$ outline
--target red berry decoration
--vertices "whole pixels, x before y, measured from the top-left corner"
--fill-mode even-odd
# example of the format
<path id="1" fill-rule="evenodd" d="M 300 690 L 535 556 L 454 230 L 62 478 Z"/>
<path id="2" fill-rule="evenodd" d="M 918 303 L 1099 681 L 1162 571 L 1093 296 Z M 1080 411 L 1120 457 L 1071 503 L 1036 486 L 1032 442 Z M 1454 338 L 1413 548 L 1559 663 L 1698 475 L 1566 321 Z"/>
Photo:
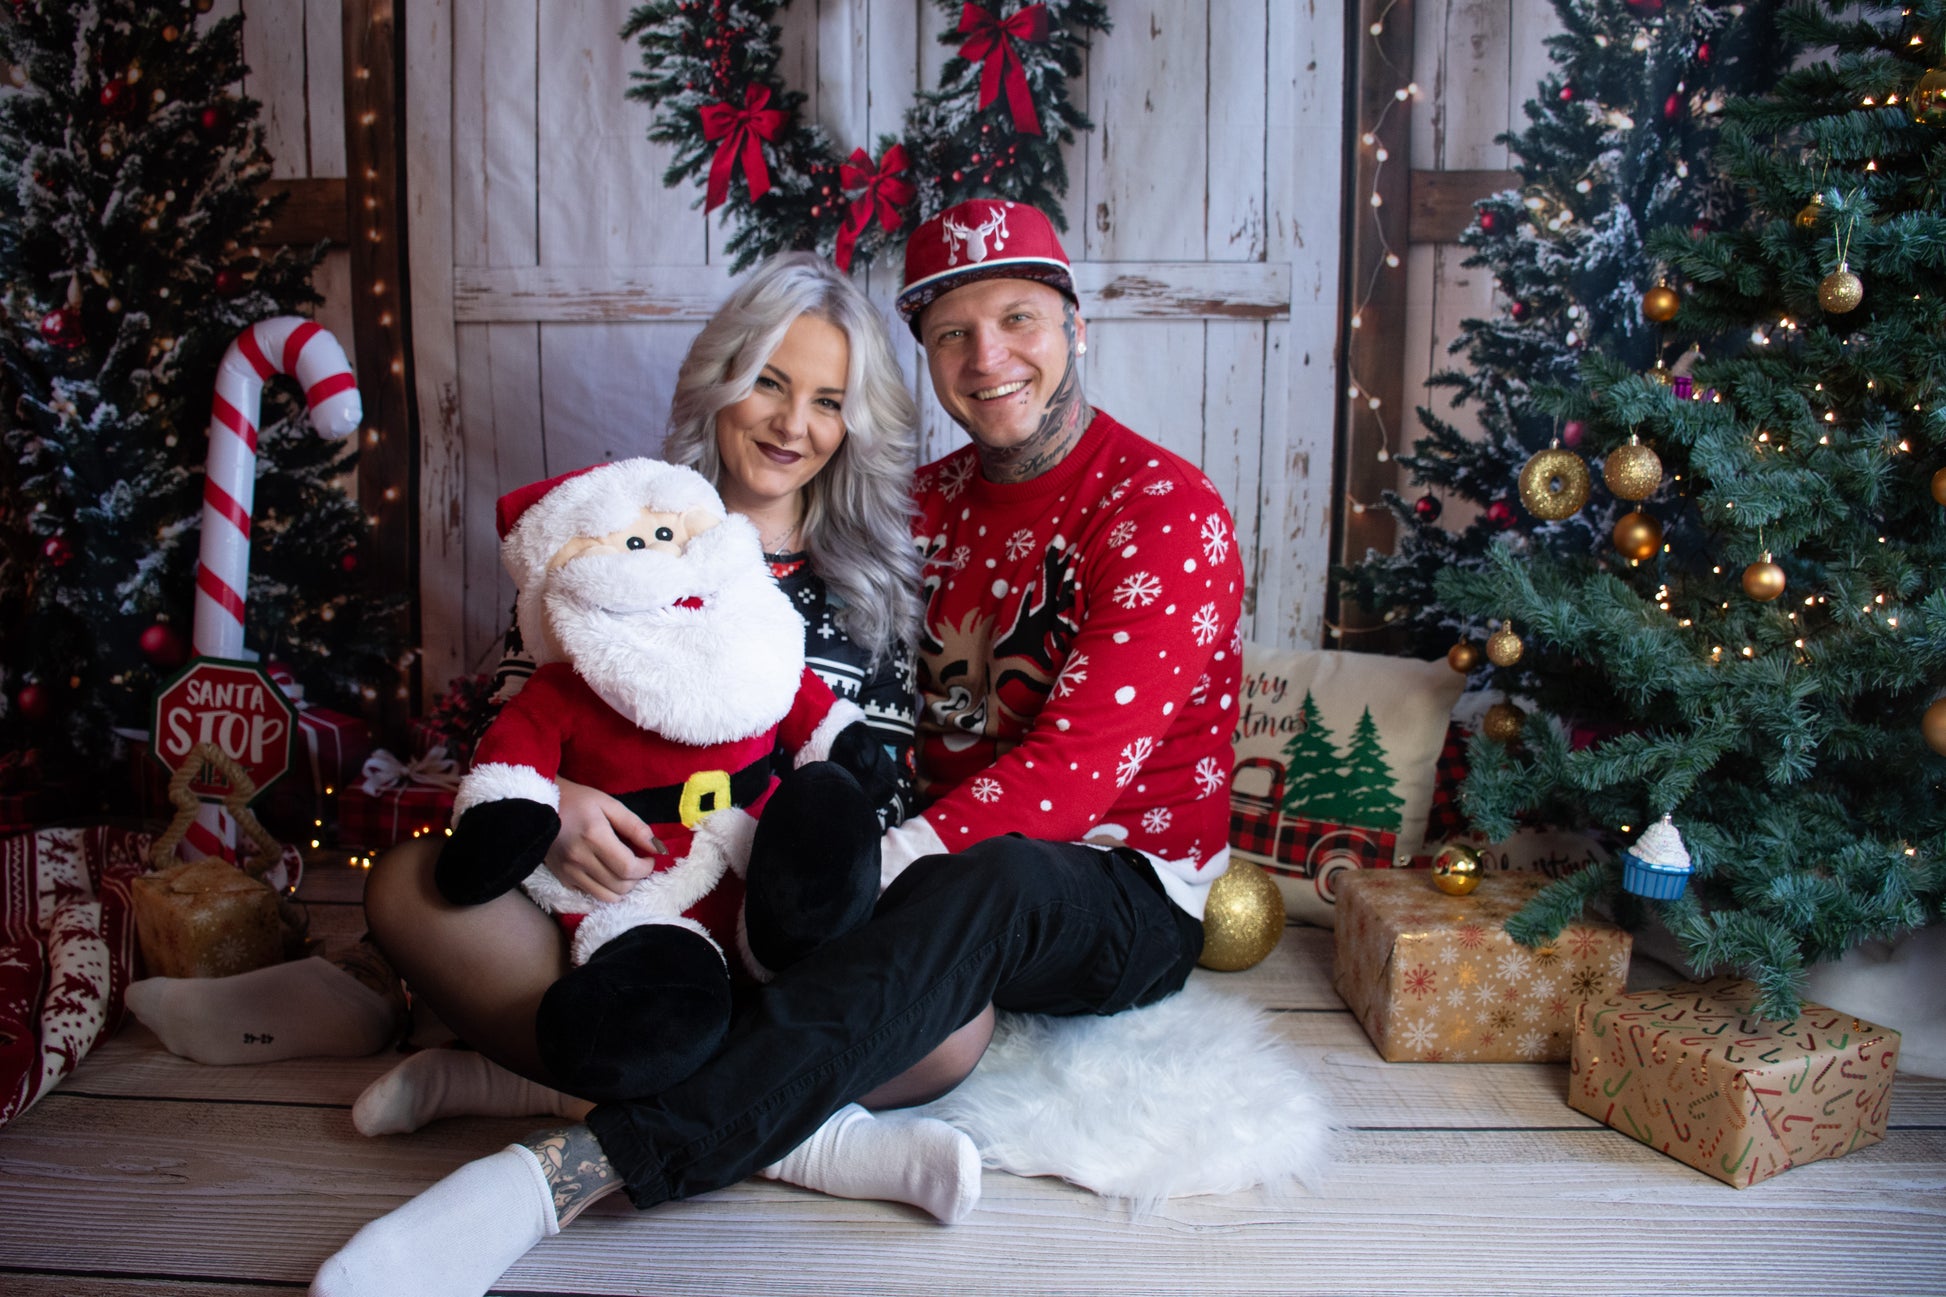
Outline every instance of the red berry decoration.
<path id="1" fill-rule="evenodd" d="M 1563 102 L 1572 102 L 1576 97 L 1576 92 L 1571 83 L 1563 84 L 1558 94 L 1558 98 Z"/>
<path id="2" fill-rule="evenodd" d="M 1710 44 L 1706 41 L 1699 44 L 1696 55 L 1698 62 L 1705 65 L 1710 64 L 1712 53 Z"/>
<path id="3" fill-rule="evenodd" d="M 64 536 L 57 535 L 49 538 L 42 546 L 42 554 L 52 566 L 58 569 L 66 566 L 73 557 L 72 547 Z"/>
<path id="4" fill-rule="evenodd" d="M 227 115 L 222 108 L 216 105 L 211 105 L 204 108 L 198 116 L 199 129 L 207 136 L 220 136 L 227 128 Z"/>
<path id="5" fill-rule="evenodd" d="M 31 720 L 39 720 L 47 714 L 50 704 L 46 691 L 36 684 L 26 684 L 18 691 L 15 701 L 20 713 Z"/>
<path id="6" fill-rule="evenodd" d="M 1663 107 L 1665 119 L 1674 120 L 1681 116 L 1684 104 L 1683 98 L 1679 92 L 1668 96 Z"/>
<path id="7" fill-rule="evenodd" d="M 1513 527 L 1517 519 L 1515 512 L 1511 505 L 1505 500 L 1495 500 L 1486 508 L 1486 516 L 1489 522 L 1503 530 Z"/>
<path id="8" fill-rule="evenodd" d="M 99 93 L 99 100 L 101 107 L 112 115 L 119 116 L 126 114 L 133 106 L 134 98 L 129 83 L 125 78 L 118 76 L 106 81 Z"/>
<path id="9" fill-rule="evenodd" d="M 1583 439 L 1586 429 L 1585 422 L 1578 420 L 1572 420 L 1563 425 L 1560 436 L 1563 445 L 1568 448 L 1577 448 Z"/>
<path id="10" fill-rule="evenodd" d="M 79 310 L 70 306 L 61 306 L 43 316 L 38 326 L 41 337 L 50 344 L 65 349 L 72 349 L 79 346 L 85 339 Z"/>
<path id="11" fill-rule="evenodd" d="M 1516 300 L 1510 304 L 1509 313 L 1512 319 L 1518 322 L 1525 319 L 1529 313 L 1530 308 L 1526 302 Z"/>
<path id="12" fill-rule="evenodd" d="M 1414 504 L 1415 513 L 1420 519 L 1429 523 L 1435 521 L 1440 517 L 1443 510 L 1442 502 L 1432 494 L 1428 493 L 1420 497 Z"/>
<path id="13" fill-rule="evenodd" d="M 1494 231 L 1498 223 L 1496 214 L 1490 211 L 1480 213 L 1478 220 L 1479 228 L 1484 232 L 1490 233 Z"/>
<path id="14" fill-rule="evenodd" d="M 214 288 L 219 295 L 226 298 L 234 297 L 241 293 L 247 285 L 243 274 L 233 269 L 225 268 L 218 271 L 214 277 Z"/>
<path id="15" fill-rule="evenodd" d="M 356 552 L 348 552 L 341 557 L 339 564 L 342 570 L 349 573 L 357 569 L 359 561 Z"/>
<path id="16" fill-rule="evenodd" d="M 146 629 L 139 636 L 138 645 L 142 653 L 155 665 L 165 670 L 172 670 L 186 660 L 185 646 L 179 633 L 166 623 L 157 622 Z"/>

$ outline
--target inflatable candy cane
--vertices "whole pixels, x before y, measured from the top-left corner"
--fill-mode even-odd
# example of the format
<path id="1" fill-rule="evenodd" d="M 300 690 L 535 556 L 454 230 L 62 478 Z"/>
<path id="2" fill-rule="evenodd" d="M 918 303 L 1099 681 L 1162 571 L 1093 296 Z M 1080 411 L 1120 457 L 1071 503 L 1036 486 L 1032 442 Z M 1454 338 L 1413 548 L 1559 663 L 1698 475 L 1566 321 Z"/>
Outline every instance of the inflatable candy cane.
<path id="1" fill-rule="evenodd" d="M 226 350 L 218 371 L 210 426 L 192 642 L 196 655 L 232 659 L 242 657 L 244 641 L 244 599 L 248 586 L 250 535 L 262 389 L 274 374 L 292 376 L 304 390 L 311 424 L 324 437 L 338 439 L 354 433 L 363 419 L 362 403 L 343 349 L 331 334 L 309 320 L 283 315 L 248 326 Z M 198 854 L 234 859 L 235 826 L 219 806 L 205 804 L 183 845 Z"/>

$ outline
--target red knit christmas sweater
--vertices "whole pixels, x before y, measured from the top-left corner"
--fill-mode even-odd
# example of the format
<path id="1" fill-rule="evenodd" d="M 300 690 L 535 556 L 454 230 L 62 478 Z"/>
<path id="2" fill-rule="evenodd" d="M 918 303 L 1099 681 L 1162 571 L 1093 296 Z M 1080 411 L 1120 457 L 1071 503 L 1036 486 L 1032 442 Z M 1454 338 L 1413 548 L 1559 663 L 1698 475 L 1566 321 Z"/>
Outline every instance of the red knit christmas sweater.
<path id="1" fill-rule="evenodd" d="M 1228 801 L 1241 655 L 1238 626 L 1243 578 L 1231 517 L 1214 486 L 1198 468 L 1097 411 L 1077 447 L 1052 471 L 1028 482 L 1000 484 L 983 479 L 974 447 L 966 447 L 921 470 L 917 489 L 926 609 L 919 650 L 918 765 L 924 816 L 949 851 L 1010 831 L 1045 840 L 1124 843 L 1152 855 L 1172 897 L 1198 915 L 1206 888 L 1227 864 Z"/>

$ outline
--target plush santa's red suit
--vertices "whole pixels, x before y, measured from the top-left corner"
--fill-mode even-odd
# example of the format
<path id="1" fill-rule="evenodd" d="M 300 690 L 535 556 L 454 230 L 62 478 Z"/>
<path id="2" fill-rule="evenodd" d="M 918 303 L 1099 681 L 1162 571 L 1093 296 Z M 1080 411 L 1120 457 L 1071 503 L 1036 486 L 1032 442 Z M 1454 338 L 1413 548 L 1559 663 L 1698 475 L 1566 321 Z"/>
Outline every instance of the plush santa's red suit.
<path id="1" fill-rule="evenodd" d="M 796 802 L 801 817 L 834 787 L 841 803 L 855 787 L 860 800 L 824 823 L 793 825 L 770 855 L 818 857 L 813 835 L 840 842 L 838 868 L 849 876 L 865 848 L 876 854 L 876 821 L 856 777 L 876 778 L 885 759 L 856 705 L 838 699 L 804 664 L 802 622 L 768 572 L 753 525 L 725 511 L 713 488 L 690 469 L 639 458 L 600 466 L 519 490 L 501 500 L 502 557 L 519 588 L 519 620 L 540 667 L 485 732 L 457 795 L 453 830 L 434 875 L 442 894 L 458 905 L 484 903 L 517 885 L 572 927 L 571 961 L 580 966 L 549 989 L 537 1025 L 544 1057 L 568 1088 L 593 1099 L 610 1081 L 573 1083 L 584 1064 L 599 1070 L 646 1035 L 657 1050 L 652 1080 L 667 1083 L 665 1038 L 685 1036 L 689 1054 L 708 1051 L 728 1018 L 726 966 L 760 979 L 768 976 L 744 931 L 745 875 L 761 811 L 778 785 L 772 755 L 782 750 L 795 770 L 836 758 L 843 771 Z M 618 901 L 601 901 L 562 882 L 542 862 L 560 827 L 557 776 L 613 795 L 651 826 L 665 850 Z M 618 1088 L 650 1084 L 639 1066 L 611 1083 Z M 618 1040 L 590 1047 L 589 1032 L 613 1033 Z M 803 775 L 829 780 L 833 766 Z"/>

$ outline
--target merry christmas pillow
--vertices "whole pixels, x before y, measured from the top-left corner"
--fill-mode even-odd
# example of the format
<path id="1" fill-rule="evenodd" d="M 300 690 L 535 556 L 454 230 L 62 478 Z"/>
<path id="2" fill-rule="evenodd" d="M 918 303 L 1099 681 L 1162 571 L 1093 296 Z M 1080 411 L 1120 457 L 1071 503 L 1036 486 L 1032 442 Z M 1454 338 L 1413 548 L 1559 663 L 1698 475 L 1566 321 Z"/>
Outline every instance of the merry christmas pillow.
<path id="1" fill-rule="evenodd" d="M 1289 916 L 1324 926 L 1333 924 L 1336 877 L 1347 868 L 1405 867 L 1422 844 L 1431 805 L 1436 765 L 1464 677 L 1440 663 L 1352 652 L 1272 649 L 1245 643 L 1239 725 L 1233 739 L 1234 767 L 1230 837 L 1233 855 L 1262 865 L 1279 885 Z"/>

